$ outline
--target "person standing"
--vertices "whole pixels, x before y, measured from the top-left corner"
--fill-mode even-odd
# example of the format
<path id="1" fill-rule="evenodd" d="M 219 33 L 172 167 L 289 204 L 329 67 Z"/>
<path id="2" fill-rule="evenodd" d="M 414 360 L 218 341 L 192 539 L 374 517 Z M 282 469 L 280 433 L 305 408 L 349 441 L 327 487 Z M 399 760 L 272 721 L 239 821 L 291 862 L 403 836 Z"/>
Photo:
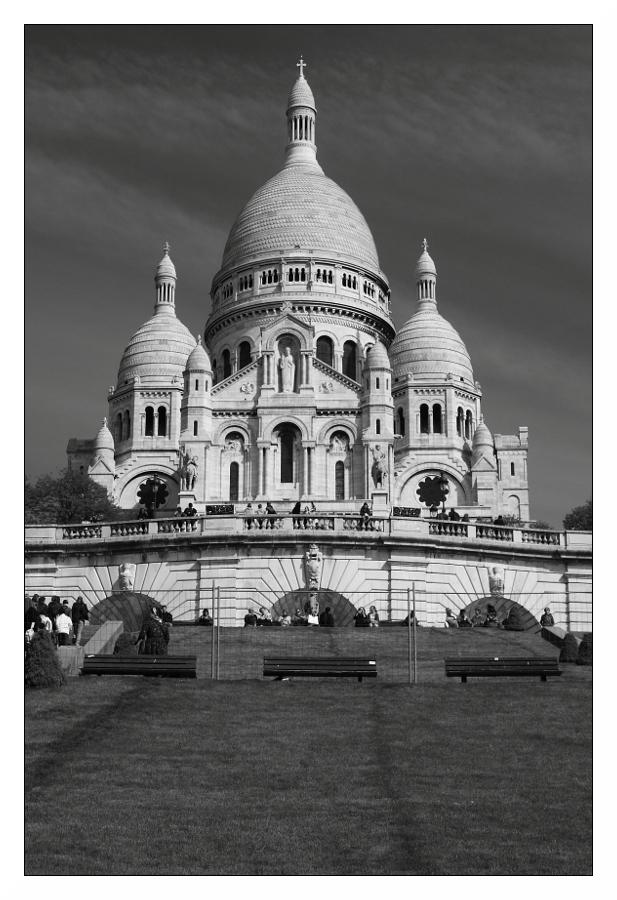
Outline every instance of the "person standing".
<path id="1" fill-rule="evenodd" d="M 70 642 L 69 637 L 72 627 L 72 622 L 70 617 L 62 609 L 55 619 L 55 628 L 58 642 L 58 646 L 68 646 Z"/>
<path id="2" fill-rule="evenodd" d="M 320 626 L 330 627 L 334 627 L 334 618 L 331 612 L 331 608 L 328 606 L 323 613 L 322 612 L 319 618 L 319 622 Z"/>
<path id="3" fill-rule="evenodd" d="M 143 641 L 143 654 L 148 655 L 160 656 L 167 654 L 167 647 L 169 640 L 169 630 L 159 619 L 156 613 L 156 608 L 153 606 L 144 621 L 138 639 L 138 643 Z"/>
<path id="4" fill-rule="evenodd" d="M 74 634 L 73 639 L 75 646 L 79 647 L 80 645 L 81 637 L 85 624 L 89 619 L 89 614 L 85 603 L 83 597 L 79 596 L 73 605 L 71 612 L 72 621 Z"/>
<path id="5" fill-rule="evenodd" d="M 369 617 L 369 627 L 379 627 L 379 616 L 375 606 L 371 606 L 369 610 L 368 619 Z"/>

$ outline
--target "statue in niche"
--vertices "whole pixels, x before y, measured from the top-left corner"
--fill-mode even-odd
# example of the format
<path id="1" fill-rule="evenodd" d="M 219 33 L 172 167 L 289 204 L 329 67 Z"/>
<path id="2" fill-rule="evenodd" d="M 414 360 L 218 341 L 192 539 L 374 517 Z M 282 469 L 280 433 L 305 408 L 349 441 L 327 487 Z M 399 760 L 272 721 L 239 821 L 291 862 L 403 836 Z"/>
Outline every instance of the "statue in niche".
<path id="1" fill-rule="evenodd" d="M 242 440 L 233 438 L 227 440 L 225 448 L 227 452 L 231 453 L 238 452 L 242 452 Z"/>
<path id="2" fill-rule="evenodd" d="M 381 489 L 385 488 L 387 483 L 388 469 L 387 459 L 385 454 L 381 449 L 380 445 L 375 445 L 372 449 L 373 460 L 372 475 L 375 487 Z"/>
<path id="3" fill-rule="evenodd" d="M 282 387 L 281 392 L 286 393 L 290 393 L 294 392 L 295 364 L 290 347 L 286 346 L 279 360 L 279 367 L 281 370 L 281 379 Z"/>
<path id="4" fill-rule="evenodd" d="M 131 563 L 120 564 L 119 570 L 120 590 L 127 592 L 132 592 L 134 588 L 134 583 L 136 572 L 136 565 Z"/>
<path id="5" fill-rule="evenodd" d="M 505 575 L 503 566 L 492 565 L 487 567 L 489 579 L 490 595 L 496 597 L 502 597 L 504 594 L 504 589 Z"/>
<path id="6" fill-rule="evenodd" d="M 330 448 L 332 452 L 346 452 L 349 448 L 347 437 L 342 434 L 334 434 L 331 440 Z"/>

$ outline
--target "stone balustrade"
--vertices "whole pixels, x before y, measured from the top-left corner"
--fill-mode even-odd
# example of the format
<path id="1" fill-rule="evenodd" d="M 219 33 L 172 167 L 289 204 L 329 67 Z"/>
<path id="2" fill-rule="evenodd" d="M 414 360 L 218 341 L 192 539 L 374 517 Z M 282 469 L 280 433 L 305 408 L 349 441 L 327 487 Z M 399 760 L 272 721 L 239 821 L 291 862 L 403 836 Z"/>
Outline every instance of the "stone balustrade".
<path id="1" fill-rule="evenodd" d="M 244 532 L 292 533 L 296 532 L 375 533 L 421 539 L 429 536 L 471 542 L 480 541 L 484 542 L 580 548 L 591 547 L 592 534 L 580 532 L 560 532 L 548 530 L 497 525 L 486 522 L 456 521 L 445 519 L 393 516 L 388 515 L 363 516 L 349 512 L 316 512 L 308 514 L 258 514 L 213 515 L 188 518 L 153 519 L 137 521 L 56 526 L 26 526 L 26 544 L 86 541 L 149 540 L 153 537 L 210 533 L 238 534 Z"/>

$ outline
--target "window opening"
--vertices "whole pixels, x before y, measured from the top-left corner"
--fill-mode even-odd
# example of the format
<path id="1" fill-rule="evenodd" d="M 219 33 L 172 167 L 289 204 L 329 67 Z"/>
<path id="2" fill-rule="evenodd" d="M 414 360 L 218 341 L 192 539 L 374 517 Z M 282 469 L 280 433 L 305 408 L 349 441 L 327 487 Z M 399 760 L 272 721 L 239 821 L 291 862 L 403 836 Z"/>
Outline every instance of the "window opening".
<path id="1" fill-rule="evenodd" d="M 154 410 L 151 406 L 147 406 L 145 412 L 145 436 L 154 436 Z"/>
<path id="2" fill-rule="evenodd" d="M 345 500 L 345 489 L 344 466 L 343 461 L 337 461 L 335 465 L 335 500 Z"/>
<path id="3" fill-rule="evenodd" d="M 158 436 L 166 436 L 167 432 L 167 411 L 165 407 L 162 406 L 158 408 Z"/>
<path id="4" fill-rule="evenodd" d="M 420 434 L 429 434 L 429 408 L 427 404 L 422 404 L 420 407 Z"/>
<path id="5" fill-rule="evenodd" d="M 442 414 L 442 407 L 438 404 L 433 404 L 433 432 L 439 434 L 443 433 Z"/>
<path id="6" fill-rule="evenodd" d="M 318 359 L 331 367 L 333 366 L 333 342 L 329 337 L 323 336 L 317 339 L 316 354 Z"/>

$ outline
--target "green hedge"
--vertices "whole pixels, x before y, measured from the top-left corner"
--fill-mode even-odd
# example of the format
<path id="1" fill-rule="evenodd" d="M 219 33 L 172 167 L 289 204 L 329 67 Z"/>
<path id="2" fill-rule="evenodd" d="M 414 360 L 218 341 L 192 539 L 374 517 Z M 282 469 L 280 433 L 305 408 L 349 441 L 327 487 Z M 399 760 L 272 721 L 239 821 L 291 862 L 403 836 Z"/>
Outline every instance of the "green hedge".
<path id="1" fill-rule="evenodd" d="M 584 635 L 579 648 L 577 663 L 579 665 L 592 666 L 593 654 L 592 634 L 589 633 Z"/>
<path id="2" fill-rule="evenodd" d="M 578 659 L 579 649 L 578 642 L 575 636 L 570 632 L 568 632 L 565 637 L 560 653 L 559 662 L 572 663 L 576 663 Z"/>
<path id="3" fill-rule="evenodd" d="M 40 631 L 34 634 L 26 649 L 25 668 L 25 685 L 29 688 L 44 688 L 49 687 L 56 688 L 66 684 L 66 677 L 61 666 L 50 633 Z"/>

